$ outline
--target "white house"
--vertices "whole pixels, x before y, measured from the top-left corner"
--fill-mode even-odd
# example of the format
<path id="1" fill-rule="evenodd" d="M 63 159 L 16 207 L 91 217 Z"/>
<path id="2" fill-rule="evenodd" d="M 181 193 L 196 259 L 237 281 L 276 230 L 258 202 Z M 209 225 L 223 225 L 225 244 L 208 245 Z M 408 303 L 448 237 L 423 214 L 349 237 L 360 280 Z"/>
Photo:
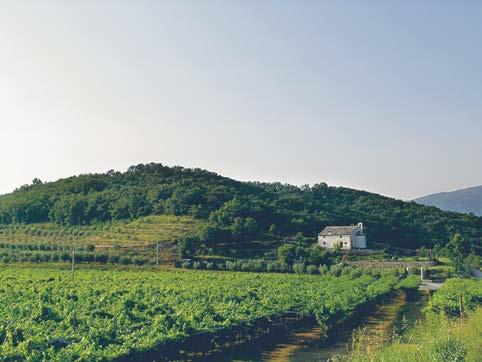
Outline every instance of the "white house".
<path id="1" fill-rule="evenodd" d="M 327 226 L 318 234 L 318 242 L 319 246 L 332 249 L 336 247 L 347 250 L 354 249 L 363 249 L 367 248 L 366 241 L 366 237 L 363 230 L 363 223 L 359 223 L 355 226 Z"/>

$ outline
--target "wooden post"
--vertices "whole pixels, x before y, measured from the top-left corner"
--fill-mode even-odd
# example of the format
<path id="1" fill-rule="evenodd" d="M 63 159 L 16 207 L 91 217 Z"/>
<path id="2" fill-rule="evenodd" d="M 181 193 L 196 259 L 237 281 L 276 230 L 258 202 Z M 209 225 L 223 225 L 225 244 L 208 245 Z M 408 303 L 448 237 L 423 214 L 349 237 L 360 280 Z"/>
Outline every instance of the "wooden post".
<path id="1" fill-rule="evenodd" d="M 71 277 L 73 280 L 74 276 L 75 259 L 75 246 L 72 246 L 72 258 L 71 273 Z"/>
<path id="2" fill-rule="evenodd" d="M 159 242 L 157 242 L 156 245 L 156 267 L 159 268 Z"/>
<path id="3" fill-rule="evenodd" d="M 459 296 L 459 304 L 460 314 L 460 318 L 463 318 L 464 316 L 463 299 L 463 297 L 461 293 Z"/>

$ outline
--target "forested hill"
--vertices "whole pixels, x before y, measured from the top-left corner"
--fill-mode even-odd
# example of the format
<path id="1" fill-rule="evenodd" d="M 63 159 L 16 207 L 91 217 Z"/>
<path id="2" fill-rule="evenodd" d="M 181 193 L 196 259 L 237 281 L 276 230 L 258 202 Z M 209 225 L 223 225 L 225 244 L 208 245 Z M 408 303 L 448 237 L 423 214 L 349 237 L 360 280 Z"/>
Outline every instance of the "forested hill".
<path id="1" fill-rule="evenodd" d="M 206 221 L 199 235 L 205 242 L 239 241 L 265 237 L 269 235 L 291 235 L 301 232 L 308 236 L 315 236 L 326 224 L 340 225 L 364 222 L 372 241 L 391 242 L 398 246 L 411 247 L 446 243 L 454 233 L 459 232 L 477 246 L 482 238 L 482 218 L 470 215 L 442 211 L 436 208 L 398 200 L 362 191 L 339 187 L 330 187 L 323 183 L 300 187 L 275 183 L 254 183 L 240 182 L 203 170 L 178 167 L 167 167 L 160 164 L 143 164 L 130 167 L 125 173 L 110 171 L 104 174 L 91 174 L 76 176 L 49 183 L 34 180 L 32 185 L 23 186 L 14 192 L 0 197 L 0 223 L 33 223 L 51 221 L 62 224 L 89 224 L 121 219 L 132 219 L 151 214 L 189 215 Z"/>

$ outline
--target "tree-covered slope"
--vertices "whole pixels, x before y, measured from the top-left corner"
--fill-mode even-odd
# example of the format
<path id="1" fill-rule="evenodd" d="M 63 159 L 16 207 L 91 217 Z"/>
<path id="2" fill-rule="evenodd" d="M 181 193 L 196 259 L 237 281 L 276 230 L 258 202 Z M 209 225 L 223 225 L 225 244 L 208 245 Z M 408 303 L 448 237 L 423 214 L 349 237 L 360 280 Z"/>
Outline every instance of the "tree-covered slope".
<path id="1" fill-rule="evenodd" d="M 472 213 L 478 216 L 482 216 L 482 184 L 481 186 L 473 187 L 450 192 L 437 193 L 418 198 L 413 201 L 424 205 L 435 206 L 443 210 L 465 213 Z"/>
<path id="2" fill-rule="evenodd" d="M 300 232 L 312 237 L 327 224 L 343 225 L 364 221 L 371 241 L 389 242 L 399 246 L 411 247 L 446 243 L 454 233 L 459 232 L 474 245 L 479 245 L 482 238 L 482 218 L 470 215 L 442 211 L 436 208 L 398 200 L 362 191 L 339 187 L 330 187 L 323 183 L 300 187 L 275 183 L 254 183 L 240 182 L 203 170 L 178 167 L 167 167 L 160 164 L 141 165 L 130 167 L 125 173 L 110 171 L 104 174 L 91 174 L 76 176 L 49 183 L 42 183 L 38 180 L 11 193 L 0 197 L 0 223 L 6 224 L 17 223 L 53 222 L 61 224 L 82 225 L 117 220 L 131 219 L 154 214 L 188 215 L 205 221 L 198 237 L 208 243 L 249 240 L 262 237 L 267 234 L 290 235 Z"/>

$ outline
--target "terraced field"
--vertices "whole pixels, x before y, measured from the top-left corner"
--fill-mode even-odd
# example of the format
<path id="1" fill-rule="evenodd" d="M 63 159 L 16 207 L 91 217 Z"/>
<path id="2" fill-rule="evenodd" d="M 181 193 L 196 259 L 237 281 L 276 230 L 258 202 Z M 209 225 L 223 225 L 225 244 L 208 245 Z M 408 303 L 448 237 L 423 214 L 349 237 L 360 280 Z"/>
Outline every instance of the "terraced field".
<path id="1" fill-rule="evenodd" d="M 0 243 L 58 243 L 93 244 L 97 247 L 105 247 L 120 244 L 126 246 L 148 244 L 156 242 L 172 241 L 185 234 L 195 232 L 202 223 L 198 220 L 185 216 L 160 215 L 143 217 L 131 222 L 125 221 L 116 221 L 109 223 L 85 226 L 64 226 L 52 223 L 25 224 L 14 224 L 0 225 Z"/>
<path id="2" fill-rule="evenodd" d="M 86 261 L 109 262 L 131 264 L 135 262 L 132 258 L 137 258 L 137 264 L 155 263 L 156 253 L 156 244 L 160 242 L 160 261 L 165 264 L 170 264 L 177 258 L 173 249 L 175 240 L 187 234 L 195 234 L 203 222 L 190 217 L 182 216 L 161 215 L 163 216 L 149 216 L 130 221 L 117 221 L 110 223 L 81 226 L 64 226 L 52 223 L 0 225 L 0 261 L 69 261 L 72 248 L 76 249 L 79 262 Z"/>

